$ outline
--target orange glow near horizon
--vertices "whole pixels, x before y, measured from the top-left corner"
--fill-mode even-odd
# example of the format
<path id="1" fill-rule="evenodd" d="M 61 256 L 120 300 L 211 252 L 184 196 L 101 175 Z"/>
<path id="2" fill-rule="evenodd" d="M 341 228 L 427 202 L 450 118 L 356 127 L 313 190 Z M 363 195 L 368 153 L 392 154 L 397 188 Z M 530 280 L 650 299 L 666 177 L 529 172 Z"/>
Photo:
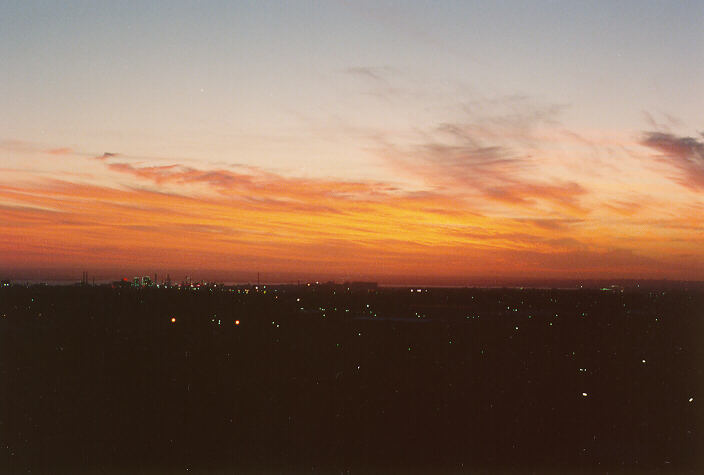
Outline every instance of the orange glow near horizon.
<path id="1" fill-rule="evenodd" d="M 287 177 L 254 169 L 234 172 L 222 169 L 204 170 L 180 166 L 146 166 L 100 157 L 115 184 L 106 186 L 59 178 L 0 181 L 0 254 L 5 269 L 38 269 L 55 272 L 91 269 L 107 278 L 120 277 L 120 272 L 140 274 L 156 271 L 213 272 L 219 276 L 263 270 L 269 274 L 344 279 L 362 278 L 390 282 L 416 277 L 461 284 L 477 277 L 522 278 L 596 278 L 600 277 L 702 279 L 702 229 L 697 206 L 685 200 L 665 202 L 650 194 L 647 200 L 629 201 L 622 191 L 590 191 L 591 187 L 606 190 L 603 183 L 577 184 L 566 180 L 555 185 L 520 177 L 492 183 L 494 169 L 478 184 L 473 177 L 444 176 L 442 186 L 420 191 L 402 189 L 392 183 Z M 665 214 L 668 207 L 679 212 Z"/>
<path id="2" fill-rule="evenodd" d="M 700 8 L 688 2 L 638 4 L 638 13 L 617 1 L 594 7 L 579 1 L 567 7 L 509 2 L 372 2 L 364 7 L 356 2 L 210 2 L 196 7 L 189 2 L 105 2 L 95 8 L 52 2 L 0 2 L 0 62 L 3 66 L 0 99 L 0 280 L 71 280 L 87 271 L 99 281 L 154 274 L 229 282 L 252 282 L 259 271 L 267 282 L 368 280 L 386 284 L 452 285 L 538 279 L 704 279 L 704 138 L 702 134 L 701 47 L 704 42 Z"/>

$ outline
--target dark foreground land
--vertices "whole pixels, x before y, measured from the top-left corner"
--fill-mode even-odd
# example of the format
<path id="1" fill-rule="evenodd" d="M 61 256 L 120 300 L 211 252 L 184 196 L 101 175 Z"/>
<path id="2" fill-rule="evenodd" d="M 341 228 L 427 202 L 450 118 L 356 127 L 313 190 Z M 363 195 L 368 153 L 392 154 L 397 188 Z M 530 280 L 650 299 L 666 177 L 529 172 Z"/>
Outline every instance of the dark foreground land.
<path id="1" fill-rule="evenodd" d="M 198 471 L 227 469 L 298 471 L 390 470 L 458 471 L 476 469 L 575 471 L 637 470 L 682 471 L 702 469 L 704 391 L 702 386 L 704 293 L 684 290 L 652 291 L 431 289 L 421 292 L 405 289 L 351 290 L 323 287 L 238 290 L 114 289 L 107 287 L 11 287 L 0 289 L 0 472 Z"/>

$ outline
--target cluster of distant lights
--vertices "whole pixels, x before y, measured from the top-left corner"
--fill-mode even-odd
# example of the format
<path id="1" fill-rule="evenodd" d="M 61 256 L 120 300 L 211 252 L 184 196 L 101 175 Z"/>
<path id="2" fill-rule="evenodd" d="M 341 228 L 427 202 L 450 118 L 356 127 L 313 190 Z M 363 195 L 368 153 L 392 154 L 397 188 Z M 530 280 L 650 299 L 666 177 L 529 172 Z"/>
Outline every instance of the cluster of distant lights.
<path id="1" fill-rule="evenodd" d="M 171 316 L 170 319 L 171 324 L 175 324 L 177 320 L 175 316 Z M 580 368 L 577 370 L 581 373 L 585 373 L 588 371 L 587 368 Z M 581 392 L 581 396 L 585 398 L 589 396 L 589 393 L 585 392 Z M 238 318 L 233 323 L 238 326 L 242 323 Z M 688 403 L 694 403 L 694 397 L 688 397 Z M 271 325 L 275 325 L 277 329 L 281 326 L 273 320 Z M 411 289 L 411 292 L 417 291 L 422 293 L 423 289 Z M 468 316 L 465 318 L 479 318 L 478 314 L 472 316 Z M 645 365 L 647 363 L 646 359 L 641 359 L 641 364 Z M 412 345 L 409 345 L 407 349 L 408 351 L 412 351 Z M 7 283 L 3 283 L 3 286 L 6 287 L 11 285 Z M 357 332 L 357 336 L 362 336 L 362 332 Z M 516 325 L 513 329 L 517 330 L 520 328 Z M 449 340 L 449 344 L 453 344 L 453 340 Z M 360 370 L 360 366 L 357 364 L 357 370 Z M 300 298 L 296 298 L 297 302 L 300 302 Z M 371 306 L 367 303 L 366 307 L 368 308 Z M 340 344 L 339 343 L 335 345 L 339 348 Z M 8 315 L 4 314 L 1 316 L 5 317 Z M 420 317 L 416 312 L 416 316 L 420 318 Z M 219 325 L 222 320 L 218 320 Z M 483 349 L 480 354 L 484 354 Z M 320 308 L 320 310 L 325 310 L 324 308 Z M 556 313 L 555 315 L 556 319 L 558 316 Z M 553 323 L 548 323 L 551 325 Z M 574 352 L 572 354 L 574 357 Z M 258 287 L 255 288 L 258 290 Z M 427 288 L 425 291 L 427 292 Z"/>
<path id="2" fill-rule="evenodd" d="M 587 368 L 579 368 L 579 373 L 587 373 Z M 585 392 L 581 392 L 581 396 L 585 398 L 589 396 L 589 393 Z M 173 325 L 177 321 L 175 317 L 171 317 L 170 321 Z M 274 321 L 271 321 L 272 325 L 275 325 L 277 329 L 281 326 Z M 241 321 L 237 318 L 234 322 L 235 325 L 240 325 Z M 694 397 L 690 397 L 688 400 L 689 404 L 694 402 Z M 646 359 L 641 359 L 641 364 L 646 364 Z M 407 349 L 410 352 L 412 349 L 412 345 L 409 345 Z M 357 336 L 361 337 L 362 333 L 357 331 Z M 450 339 L 447 343 L 451 344 L 454 342 Z M 361 369 L 360 365 L 357 365 L 357 370 Z M 515 326 L 515 330 L 518 330 L 519 326 Z M 335 347 L 340 347 L 339 342 Z M 484 355 L 484 350 L 480 352 Z M 301 301 L 298 298 L 297 301 Z M 217 321 L 220 323 L 220 320 Z"/>
<path id="3" fill-rule="evenodd" d="M 217 287 L 218 284 L 210 284 L 206 282 L 201 283 L 181 285 L 177 284 L 173 287 L 184 287 L 194 289 L 194 290 L 199 288 L 202 286 L 206 287 L 207 286 Z M 259 292 L 261 287 L 262 292 L 266 294 L 266 286 L 254 286 L 254 292 Z M 428 289 L 410 289 L 410 293 L 417 293 L 428 292 Z M 242 291 L 245 293 L 249 293 L 251 289 L 237 289 L 237 293 L 240 293 Z M 465 317 L 468 319 L 478 319 L 480 315 L 473 315 Z M 170 317 L 170 323 L 175 324 L 177 320 L 175 316 Z M 577 370 L 581 373 L 586 373 L 588 368 L 580 368 Z M 3 287 L 7 287 L 11 286 L 11 283 L 7 282 L 3 282 L 2 285 Z M 581 396 L 585 398 L 589 396 L 589 393 L 585 392 L 581 392 Z M 517 312 L 518 308 L 507 307 L 507 310 Z M 693 396 L 688 398 L 688 403 L 693 403 L 695 398 Z M 233 323 L 238 326 L 242 323 L 238 318 Z M 646 359 L 641 359 L 641 364 L 645 365 L 647 363 Z M 277 329 L 281 326 L 273 321 L 271 323 L 276 326 Z M 408 351 L 412 351 L 412 345 L 409 345 L 407 349 Z M 362 337 L 362 333 L 358 331 L 357 335 Z M 415 317 L 422 318 L 417 312 Z M 516 325 L 513 329 L 517 330 L 520 328 Z M 297 297 L 296 301 L 299 303 L 301 299 Z M 585 317 L 587 313 L 582 313 L 581 316 Z M 155 286 L 158 288 L 161 286 L 157 283 Z M 318 310 L 324 311 L 327 309 L 321 308 Z M 371 305 L 366 304 L 367 310 Z M 554 317 L 558 319 L 558 314 L 555 314 Z M 2 317 L 7 317 L 7 315 L 3 313 Z M 453 344 L 452 340 L 449 340 L 449 344 Z M 357 365 L 357 370 L 359 370 L 361 366 Z M 552 322 L 547 323 L 552 327 Z M 484 355 L 484 350 L 480 352 Z M 335 346 L 340 347 L 339 343 Z M 554 302 L 553 298 L 549 299 Z M 309 286 L 312 284 L 306 284 Z M 658 319 L 656 316 L 656 322 Z M 217 321 L 220 323 L 220 320 Z"/>
<path id="4" fill-rule="evenodd" d="M 175 317 L 171 317 L 170 320 L 171 323 L 174 324 L 175 324 L 177 320 Z M 241 323 L 239 319 L 236 319 L 234 322 L 235 325 L 240 325 L 240 323 Z M 218 320 L 218 324 L 220 324 L 221 320 Z"/>
<path id="5" fill-rule="evenodd" d="M 428 289 L 410 289 L 410 292 L 415 293 L 428 292 Z M 192 284 L 184 286 L 196 289 L 202 286 L 201 284 Z M 169 321 L 174 325 L 177 321 L 176 317 L 172 316 Z M 587 368 L 579 368 L 579 373 L 587 373 Z M 581 396 L 585 398 L 589 396 L 589 393 L 585 392 L 581 392 Z M 242 323 L 238 318 L 233 323 L 238 326 Z M 688 398 L 688 403 L 694 403 L 694 397 Z M 272 325 L 275 325 L 277 329 L 281 326 L 272 320 Z M 479 318 L 479 315 L 474 315 L 472 316 L 468 316 L 465 318 Z M 2 287 L 7 287 L 11 284 L 4 282 Z M 517 308 L 513 308 L 507 307 L 508 310 L 517 311 Z M 407 349 L 408 351 L 412 351 L 412 345 L 409 345 Z M 641 358 L 641 364 L 646 364 L 646 360 Z M 255 291 L 259 291 L 259 286 L 255 286 Z M 244 293 L 249 293 L 249 289 L 244 289 Z M 513 329 L 517 330 L 520 328 L 516 325 Z M 362 332 L 358 332 L 357 335 L 362 336 Z M 297 298 L 296 301 L 300 303 L 300 298 Z M 359 370 L 361 366 L 357 365 L 357 370 Z M 417 317 L 421 318 L 421 316 L 416 313 Z M 266 288 L 266 286 L 262 286 L 262 290 Z M 369 303 L 365 307 L 370 308 Z M 449 340 L 449 344 L 452 344 L 452 340 Z M 325 311 L 324 307 L 319 310 Z M 555 314 L 555 319 L 559 316 Z M 586 316 L 583 312 L 582 317 Z M 335 346 L 340 347 L 339 343 Z M 214 287 L 218 284 L 212 284 Z M 221 323 L 221 320 L 218 320 L 218 323 Z M 548 325 L 552 325 L 551 321 Z M 207 286 L 209 284 L 203 283 Z M 240 291 L 238 288 L 238 294 Z M 483 350 L 481 353 L 484 354 Z"/>

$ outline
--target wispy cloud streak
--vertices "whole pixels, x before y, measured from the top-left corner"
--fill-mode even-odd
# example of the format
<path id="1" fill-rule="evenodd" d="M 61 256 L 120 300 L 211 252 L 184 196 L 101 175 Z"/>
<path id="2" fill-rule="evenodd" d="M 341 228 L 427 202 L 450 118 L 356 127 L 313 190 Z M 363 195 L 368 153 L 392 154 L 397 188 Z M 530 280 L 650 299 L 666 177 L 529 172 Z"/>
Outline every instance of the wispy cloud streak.
<path id="1" fill-rule="evenodd" d="M 704 190 L 704 141 L 698 138 L 677 136 L 670 133 L 656 132 L 646 132 L 642 139 L 642 144 L 661 153 L 662 160 L 678 169 L 681 174 L 674 179 L 680 184 L 695 191 Z"/>

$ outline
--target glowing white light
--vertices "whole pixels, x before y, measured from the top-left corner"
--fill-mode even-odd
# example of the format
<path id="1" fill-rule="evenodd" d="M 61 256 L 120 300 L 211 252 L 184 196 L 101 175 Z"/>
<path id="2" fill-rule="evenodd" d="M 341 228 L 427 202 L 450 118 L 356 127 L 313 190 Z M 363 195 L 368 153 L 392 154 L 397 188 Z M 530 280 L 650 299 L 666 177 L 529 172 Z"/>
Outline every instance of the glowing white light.
<path id="1" fill-rule="evenodd" d="M 691 402 L 689 403 L 693 402 L 694 398 L 692 397 L 690 397 L 688 401 L 689 402 Z"/>
<path id="2" fill-rule="evenodd" d="M 583 392 L 582 395 L 583 397 L 587 397 L 589 395 L 585 392 Z"/>

